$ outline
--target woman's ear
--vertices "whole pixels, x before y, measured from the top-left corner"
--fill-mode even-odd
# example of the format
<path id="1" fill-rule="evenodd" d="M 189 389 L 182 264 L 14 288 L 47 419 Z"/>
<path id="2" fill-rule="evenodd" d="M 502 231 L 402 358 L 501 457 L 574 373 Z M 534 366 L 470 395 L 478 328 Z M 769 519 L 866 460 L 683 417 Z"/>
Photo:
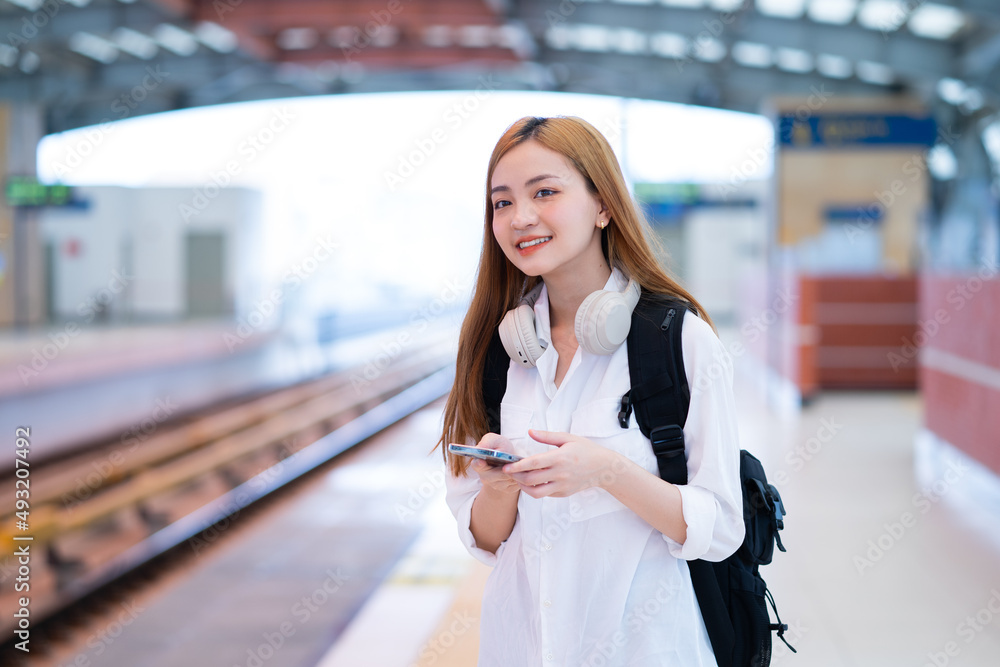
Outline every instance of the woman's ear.
<path id="1" fill-rule="evenodd" d="M 610 222 L 610 212 L 602 200 L 598 198 L 597 203 L 599 207 L 597 222 L 598 226 L 602 229 Z"/>

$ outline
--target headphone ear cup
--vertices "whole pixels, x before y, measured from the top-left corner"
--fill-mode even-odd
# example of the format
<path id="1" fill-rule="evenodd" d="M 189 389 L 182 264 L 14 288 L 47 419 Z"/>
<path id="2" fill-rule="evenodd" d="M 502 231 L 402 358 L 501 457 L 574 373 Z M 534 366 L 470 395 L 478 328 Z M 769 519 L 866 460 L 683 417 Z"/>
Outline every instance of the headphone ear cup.
<path id="1" fill-rule="evenodd" d="M 578 309 L 574 324 L 574 330 L 578 342 L 583 349 L 589 352 L 593 352 L 596 346 L 595 320 L 591 315 L 594 305 L 606 292 L 602 290 L 593 292 L 585 298 Z"/>
<path id="2" fill-rule="evenodd" d="M 585 299 L 578 310 L 575 322 L 575 331 L 578 342 L 583 349 L 593 354 L 604 355 L 612 354 L 625 340 L 629 332 L 631 323 L 632 307 L 621 293 L 601 290 L 593 293 Z"/>
<path id="3" fill-rule="evenodd" d="M 532 307 L 524 303 L 506 313 L 499 327 L 499 332 L 502 344 L 510 358 L 526 367 L 534 367 L 543 350 L 537 338 L 534 326 L 534 315 Z"/>

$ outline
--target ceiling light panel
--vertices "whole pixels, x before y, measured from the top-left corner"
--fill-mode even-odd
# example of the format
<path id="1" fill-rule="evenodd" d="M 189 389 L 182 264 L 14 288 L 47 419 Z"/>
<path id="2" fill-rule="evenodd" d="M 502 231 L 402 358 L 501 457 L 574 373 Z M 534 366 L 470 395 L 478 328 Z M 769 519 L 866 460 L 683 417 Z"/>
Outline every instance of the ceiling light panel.
<path id="1" fill-rule="evenodd" d="M 637 30 L 626 28 L 611 31 L 611 36 L 613 47 L 618 52 L 629 54 L 640 54 L 645 53 L 647 46 L 647 35 Z"/>
<path id="2" fill-rule="evenodd" d="M 939 96 L 946 102 L 953 105 L 957 105 L 964 101 L 966 88 L 966 84 L 960 80 L 952 78 L 942 78 L 938 83 L 936 88 Z"/>
<path id="3" fill-rule="evenodd" d="M 831 54 L 819 54 L 816 59 L 816 68 L 819 73 L 830 78 L 845 79 L 850 77 L 853 73 L 853 67 L 850 61 L 843 57 Z"/>
<path id="4" fill-rule="evenodd" d="M 203 44 L 211 49 L 221 53 L 228 53 L 236 50 L 238 43 L 236 34 L 214 22 L 205 21 L 198 24 L 194 30 L 194 34 Z"/>
<path id="5" fill-rule="evenodd" d="M 697 39 L 692 46 L 692 54 L 698 59 L 707 62 L 717 62 L 722 60 L 727 54 L 727 48 L 723 42 L 714 38 L 701 36 Z"/>
<path id="6" fill-rule="evenodd" d="M 150 37 L 132 29 L 124 27 L 119 27 L 112 35 L 112 41 L 123 51 L 141 59 L 149 59 L 155 56 L 159 49 L 155 41 Z"/>
<path id="7" fill-rule="evenodd" d="M 119 51 L 116 45 L 109 41 L 87 32 L 79 31 L 69 37 L 68 45 L 71 50 L 104 64 L 109 64 L 117 59 Z"/>
<path id="8" fill-rule="evenodd" d="M 31 74 L 38 70 L 41 64 L 41 59 L 34 51 L 26 51 L 21 56 L 18 65 L 19 69 L 26 74 Z"/>
<path id="9" fill-rule="evenodd" d="M 837 25 L 844 25 L 849 23 L 854 17 L 858 4 L 857 0 L 812 0 L 809 4 L 807 15 L 812 21 Z"/>
<path id="10" fill-rule="evenodd" d="M 660 0 L 661 4 L 671 7 L 694 9 L 700 8 L 705 5 L 705 0 Z"/>
<path id="11" fill-rule="evenodd" d="M 966 24 L 966 18 L 962 11 L 954 7 L 931 3 L 925 3 L 915 9 L 907 24 L 910 31 L 919 36 L 932 39 L 945 40 L 949 39 Z"/>
<path id="12" fill-rule="evenodd" d="M 764 44 L 743 41 L 734 43 L 732 50 L 732 57 L 740 64 L 748 67 L 765 68 L 770 67 L 773 61 L 773 57 L 770 47 Z"/>
<path id="13" fill-rule="evenodd" d="M 707 6 L 711 9 L 723 12 L 732 12 L 746 5 L 748 0 L 708 0 Z"/>
<path id="14" fill-rule="evenodd" d="M 679 34 L 667 32 L 657 32 L 651 38 L 650 47 L 653 52 L 664 57 L 681 59 L 687 57 L 689 45 L 688 40 Z"/>
<path id="15" fill-rule="evenodd" d="M 451 45 L 452 41 L 452 31 L 449 25 L 431 25 L 424 29 L 423 34 L 423 40 L 426 45 L 433 47 L 446 47 Z"/>
<path id="16" fill-rule="evenodd" d="M 164 23 L 157 26 L 154 30 L 152 34 L 153 39 L 162 47 L 178 55 L 185 56 L 189 56 L 195 53 L 199 47 L 197 39 L 189 32 L 173 25 Z"/>
<path id="17" fill-rule="evenodd" d="M 5 43 L 0 42 L 0 65 L 7 67 L 12 67 L 18 60 L 19 52 L 17 48 Z"/>
<path id="18" fill-rule="evenodd" d="M 881 85 L 889 85 L 895 81 L 895 76 L 891 68 L 884 64 L 861 60 L 856 65 L 856 71 L 858 78 L 870 83 Z"/>
<path id="19" fill-rule="evenodd" d="M 305 27 L 298 27 L 284 29 L 278 33 L 275 40 L 278 47 L 284 50 L 304 50 L 312 48 L 317 45 L 319 38 L 317 31 L 313 28 Z"/>
<path id="20" fill-rule="evenodd" d="M 457 42 L 460 46 L 470 48 L 484 48 L 494 45 L 494 30 L 492 26 L 484 25 L 465 25 L 458 28 L 457 33 Z"/>
<path id="21" fill-rule="evenodd" d="M 907 4 L 902 0 L 865 0 L 858 9 L 857 18 L 859 24 L 868 29 L 889 32 L 897 30 L 905 23 L 908 17 Z"/>
<path id="22" fill-rule="evenodd" d="M 609 29 L 601 25 L 593 25 L 581 24 L 576 26 L 575 33 L 575 43 L 577 48 L 581 50 L 603 52 L 610 50 L 611 46 L 611 35 Z"/>
<path id="23" fill-rule="evenodd" d="M 783 70 L 798 73 L 805 73 L 811 71 L 814 65 L 813 58 L 809 52 L 800 49 L 784 48 L 779 48 L 776 54 L 776 65 Z"/>
<path id="24" fill-rule="evenodd" d="M 801 17 L 805 8 L 806 0 L 756 0 L 755 6 L 758 12 L 770 16 L 793 19 Z"/>

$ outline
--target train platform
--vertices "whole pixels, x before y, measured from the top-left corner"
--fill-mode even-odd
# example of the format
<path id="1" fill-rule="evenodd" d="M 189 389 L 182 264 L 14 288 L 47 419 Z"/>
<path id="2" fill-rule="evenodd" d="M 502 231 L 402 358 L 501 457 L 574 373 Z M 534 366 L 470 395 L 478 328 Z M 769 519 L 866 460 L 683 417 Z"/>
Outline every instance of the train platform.
<path id="1" fill-rule="evenodd" d="M 914 392 L 828 392 L 793 418 L 773 416 L 745 383 L 738 390 L 742 445 L 762 458 L 772 482 L 778 482 L 788 513 L 782 538 L 787 550 L 761 571 L 789 628 L 787 636 L 797 655 L 776 640 L 772 664 L 823 667 L 948 664 L 984 667 L 995 665 L 1000 651 L 1000 523 L 1000 507 L 971 509 L 963 484 L 973 479 L 975 463 L 954 452 L 947 453 L 946 473 L 935 479 L 921 479 L 915 445 L 920 430 L 921 402 Z M 481 595 L 489 569 L 460 552 L 451 515 L 438 497 L 425 514 L 424 534 L 358 614 L 319 666 L 350 667 L 357 665 L 465 667 L 476 663 Z M 390 628 L 393 641 L 384 640 Z"/>
<path id="2" fill-rule="evenodd" d="M 439 434 L 442 404 L 439 400 L 374 437 L 295 489 L 288 502 L 267 507 L 252 528 L 219 529 L 215 547 L 193 555 L 189 565 L 115 610 L 119 618 L 80 637 L 76 654 L 56 654 L 30 665 L 68 665 L 168 667 L 196 665 L 311 667 L 456 667 L 476 664 L 481 596 L 489 569 L 473 560 L 459 544 L 453 520 L 444 503 L 443 465 L 438 452 L 429 452 Z M 788 514 L 782 538 L 787 549 L 763 570 L 797 655 L 776 642 L 772 664 L 841 667 L 868 665 L 994 665 L 1000 650 L 1000 549 L 995 508 L 970 507 L 965 492 L 975 474 L 974 463 L 955 452 L 943 452 L 945 473 L 933 479 L 920 472 L 921 401 L 915 392 L 826 392 L 795 416 L 772 414 L 751 384 L 741 381 L 737 388 L 742 445 L 759 456 L 784 499 Z"/>

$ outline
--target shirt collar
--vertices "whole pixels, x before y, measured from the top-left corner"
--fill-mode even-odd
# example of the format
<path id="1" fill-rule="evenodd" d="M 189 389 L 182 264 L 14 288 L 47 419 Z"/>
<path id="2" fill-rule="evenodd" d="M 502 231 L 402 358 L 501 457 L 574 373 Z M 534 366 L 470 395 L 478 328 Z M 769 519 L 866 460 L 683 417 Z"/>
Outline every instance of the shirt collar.
<path id="1" fill-rule="evenodd" d="M 544 284 L 534 305 L 534 319 L 537 338 L 541 347 L 546 348 L 551 344 L 551 337 L 549 311 L 549 303 L 547 293 L 547 288 Z M 628 284 L 628 280 L 618 268 L 613 268 L 611 274 L 602 289 L 613 291 L 623 291 Z"/>

